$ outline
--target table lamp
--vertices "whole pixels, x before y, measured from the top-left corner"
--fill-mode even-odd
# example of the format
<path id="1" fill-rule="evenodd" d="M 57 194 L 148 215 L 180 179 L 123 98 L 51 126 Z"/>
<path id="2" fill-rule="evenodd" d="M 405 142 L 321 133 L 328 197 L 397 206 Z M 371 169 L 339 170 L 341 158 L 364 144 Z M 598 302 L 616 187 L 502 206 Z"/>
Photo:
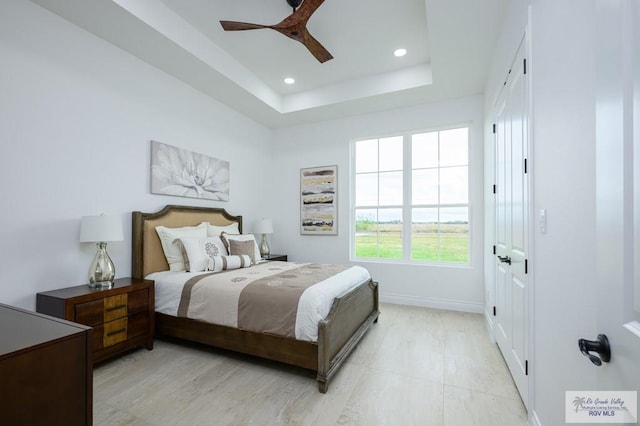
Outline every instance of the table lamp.
<path id="1" fill-rule="evenodd" d="M 117 216 L 107 215 L 102 215 L 98 216 L 83 216 L 81 221 L 80 242 L 95 242 L 97 246 L 97 252 L 95 257 L 91 263 L 89 269 L 89 286 L 93 288 L 112 288 L 115 277 L 115 267 L 106 250 L 107 242 L 123 240 L 123 231 L 121 218 Z"/>
<path id="2" fill-rule="evenodd" d="M 263 218 L 255 222 L 254 231 L 255 233 L 262 234 L 261 242 L 259 247 L 262 257 L 268 256 L 270 253 L 270 248 L 268 244 L 267 234 L 273 234 L 273 225 L 271 220 Z"/>

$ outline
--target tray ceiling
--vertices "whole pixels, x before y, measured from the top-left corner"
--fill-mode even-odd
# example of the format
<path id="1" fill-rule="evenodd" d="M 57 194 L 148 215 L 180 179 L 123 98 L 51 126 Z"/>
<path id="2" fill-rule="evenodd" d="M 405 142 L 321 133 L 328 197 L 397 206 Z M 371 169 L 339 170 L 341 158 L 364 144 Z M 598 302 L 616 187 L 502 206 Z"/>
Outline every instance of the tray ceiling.
<path id="1" fill-rule="evenodd" d="M 385 0 L 326 0 L 308 22 L 308 29 L 333 55 L 334 59 L 321 64 L 299 43 L 269 29 L 232 32 L 224 32 L 218 21 L 226 20 L 265 24 L 276 24 L 293 12 L 284 0 L 31 0 L 62 17 L 164 71 L 259 122 L 272 128 L 395 108 L 482 93 L 499 28 L 508 0 L 408 0 L 397 2 Z M 401 47 L 407 49 L 406 57 L 394 57 L 393 50 Z M 294 85 L 284 84 L 284 77 L 294 77 Z"/>

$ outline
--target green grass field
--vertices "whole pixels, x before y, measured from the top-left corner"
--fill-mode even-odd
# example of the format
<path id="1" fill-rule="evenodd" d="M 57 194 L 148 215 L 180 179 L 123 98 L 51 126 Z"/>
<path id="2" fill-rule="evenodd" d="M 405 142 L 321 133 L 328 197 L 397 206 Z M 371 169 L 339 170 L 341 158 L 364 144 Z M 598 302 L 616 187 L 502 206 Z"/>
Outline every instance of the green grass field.
<path id="1" fill-rule="evenodd" d="M 436 225 L 435 224 L 413 225 L 411 260 L 442 262 L 463 263 L 468 262 L 469 245 L 468 224 L 453 224 L 441 225 L 439 234 Z M 363 226 L 358 227 L 358 232 L 356 236 L 356 256 L 360 258 L 371 258 L 402 259 L 402 245 L 401 224 L 385 224 L 380 226 L 380 232 L 376 234 L 375 230 L 369 229 L 365 230 Z"/>

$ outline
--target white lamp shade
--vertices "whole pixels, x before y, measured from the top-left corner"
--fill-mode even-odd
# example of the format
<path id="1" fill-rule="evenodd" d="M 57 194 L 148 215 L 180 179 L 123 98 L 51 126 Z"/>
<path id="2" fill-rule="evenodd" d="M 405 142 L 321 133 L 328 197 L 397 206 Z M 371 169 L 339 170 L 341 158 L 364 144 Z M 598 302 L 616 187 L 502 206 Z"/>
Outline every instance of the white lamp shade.
<path id="1" fill-rule="evenodd" d="M 263 218 L 255 222 L 254 227 L 254 233 L 261 234 L 272 234 L 273 232 L 273 225 L 271 220 Z"/>
<path id="2" fill-rule="evenodd" d="M 101 215 L 99 216 L 83 216 L 81 221 L 80 242 L 101 242 L 120 241 L 124 240 L 122 222 L 120 216 L 108 215 Z"/>

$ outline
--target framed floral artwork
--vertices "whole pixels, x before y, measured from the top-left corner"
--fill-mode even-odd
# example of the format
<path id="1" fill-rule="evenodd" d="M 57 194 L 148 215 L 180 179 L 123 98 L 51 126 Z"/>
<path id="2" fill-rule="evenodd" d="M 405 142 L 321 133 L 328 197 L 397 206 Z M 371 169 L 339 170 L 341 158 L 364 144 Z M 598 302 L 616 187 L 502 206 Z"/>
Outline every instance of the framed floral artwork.
<path id="1" fill-rule="evenodd" d="M 300 176 L 300 181 L 301 223 L 300 233 L 304 235 L 337 235 L 338 231 L 337 216 L 337 165 L 320 167 L 306 168 L 301 169 Z"/>
<path id="2" fill-rule="evenodd" d="M 157 194 L 224 201 L 229 201 L 229 182 L 230 166 L 229 162 L 190 151 L 156 141 L 151 141 L 151 192 Z"/>

